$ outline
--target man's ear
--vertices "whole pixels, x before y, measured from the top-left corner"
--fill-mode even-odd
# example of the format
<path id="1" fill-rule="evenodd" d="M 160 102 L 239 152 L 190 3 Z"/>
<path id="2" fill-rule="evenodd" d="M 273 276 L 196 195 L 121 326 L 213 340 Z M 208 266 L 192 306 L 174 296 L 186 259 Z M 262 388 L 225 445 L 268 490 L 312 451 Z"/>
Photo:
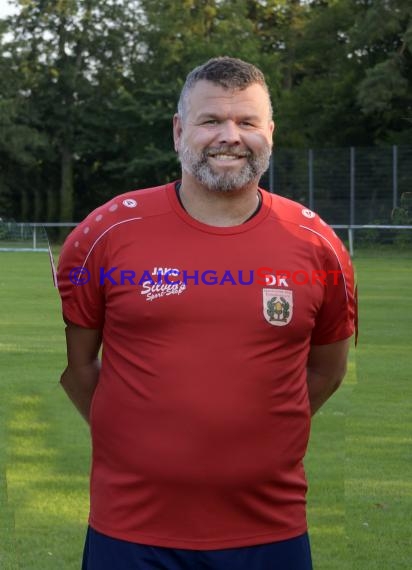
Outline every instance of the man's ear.
<path id="1" fill-rule="evenodd" d="M 176 152 L 178 152 L 179 147 L 182 134 L 183 127 L 182 124 L 182 120 L 179 114 L 176 113 L 173 117 L 173 131 L 174 147 Z"/>
<path id="2" fill-rule="evenodd" d="M 273 137 L 275 133 L 276 129 L 276 125 L 274 121 L 272 120 L 271 119 L 270 124 L 271 136 Z"/>

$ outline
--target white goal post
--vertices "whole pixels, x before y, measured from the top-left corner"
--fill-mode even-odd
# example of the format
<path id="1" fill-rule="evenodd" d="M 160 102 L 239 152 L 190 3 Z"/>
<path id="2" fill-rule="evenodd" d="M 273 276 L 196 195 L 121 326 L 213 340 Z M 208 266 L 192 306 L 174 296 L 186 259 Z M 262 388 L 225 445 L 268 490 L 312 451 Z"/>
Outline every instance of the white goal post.
<path id="1" fill-rule="evenodd" d="M 412 230 L 412 225 L 378 225 L 368 224 L 364 225 L 350 224 L 333 224 L 330 226 L 334 229 L 346 229 L 348 233 L 348 240 L 349 252 L 352 258 L 354 255 L 354 248 L 355 238 L 354 236 L 355 230 Z"/>
<path id="2" fill-rule="evenodd" d="M 4 221 L 0 219 L 0 252 L 47 252 L 49 243 L 46 228 L 59 228 L 66 227 L 71 228 L 75 227 L 78 223 L 25 223 L 10 221 Z"/>

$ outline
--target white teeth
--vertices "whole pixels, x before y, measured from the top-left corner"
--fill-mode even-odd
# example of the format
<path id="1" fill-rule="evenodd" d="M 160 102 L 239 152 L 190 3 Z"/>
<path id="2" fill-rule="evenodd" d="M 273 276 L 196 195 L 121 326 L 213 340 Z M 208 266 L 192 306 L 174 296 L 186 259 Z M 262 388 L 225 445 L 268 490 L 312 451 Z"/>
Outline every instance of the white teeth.
<path id="1" fill-rule="evenodd" d="M 242 158 L 237 155 L 221 154 L 217 154 L 219 155 L 214 155 L 213 159 L 214 158 L 218 160 L 231 160 L 240 158 Z"/>

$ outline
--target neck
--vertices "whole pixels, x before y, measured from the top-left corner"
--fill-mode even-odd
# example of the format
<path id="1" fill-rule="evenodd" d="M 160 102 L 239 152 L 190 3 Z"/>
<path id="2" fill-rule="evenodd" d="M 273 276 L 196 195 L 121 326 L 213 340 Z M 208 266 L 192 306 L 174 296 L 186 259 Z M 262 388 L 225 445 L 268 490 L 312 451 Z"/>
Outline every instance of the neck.
<path id="1" fill-rule="evenodd" d="M 255 213 L 260 203 L 260 197 L 257 182 L 253 182 L 248 186 L 235 191 L 223 192 L 210 190 L 202 185 L 191 177 L 183 175 L 180 190 L 180 198 L 183 206 L 187 213 L 195 219 L 205 224 L 220 227 L 228 227 L 242 224 Z"/>

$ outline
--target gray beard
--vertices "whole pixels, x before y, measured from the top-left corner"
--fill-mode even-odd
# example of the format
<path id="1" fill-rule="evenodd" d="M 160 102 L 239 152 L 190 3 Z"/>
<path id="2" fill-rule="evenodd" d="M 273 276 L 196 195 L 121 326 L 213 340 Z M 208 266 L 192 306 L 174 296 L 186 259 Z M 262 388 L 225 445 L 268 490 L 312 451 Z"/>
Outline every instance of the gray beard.
<path id="1" fill-rule="evenodd" d="M 233 173 L 229 172 L 225 173 L 218 173 L 213 170 L 208 161 L 208 151 L 203 151 L 198 154 L 194 152 L 186 146 L 181 146 L 178 151 L 179 158 L 183 170 L 194 177 L 203 185 L 212 191 L 229 192 L 239 190 L 247 186 L 256 179 L 259 179 L 268 168 L 271 154 L 271 148 L 269 144 L 259 155 L 254 155 L 250 153 L 246 156 L 247 162 L 240 171 Z M 229 147 L 220 147 L 217 149 L 213 147 L 213 152 L 232 153 L 236 154 L 237 150 Z"/>

